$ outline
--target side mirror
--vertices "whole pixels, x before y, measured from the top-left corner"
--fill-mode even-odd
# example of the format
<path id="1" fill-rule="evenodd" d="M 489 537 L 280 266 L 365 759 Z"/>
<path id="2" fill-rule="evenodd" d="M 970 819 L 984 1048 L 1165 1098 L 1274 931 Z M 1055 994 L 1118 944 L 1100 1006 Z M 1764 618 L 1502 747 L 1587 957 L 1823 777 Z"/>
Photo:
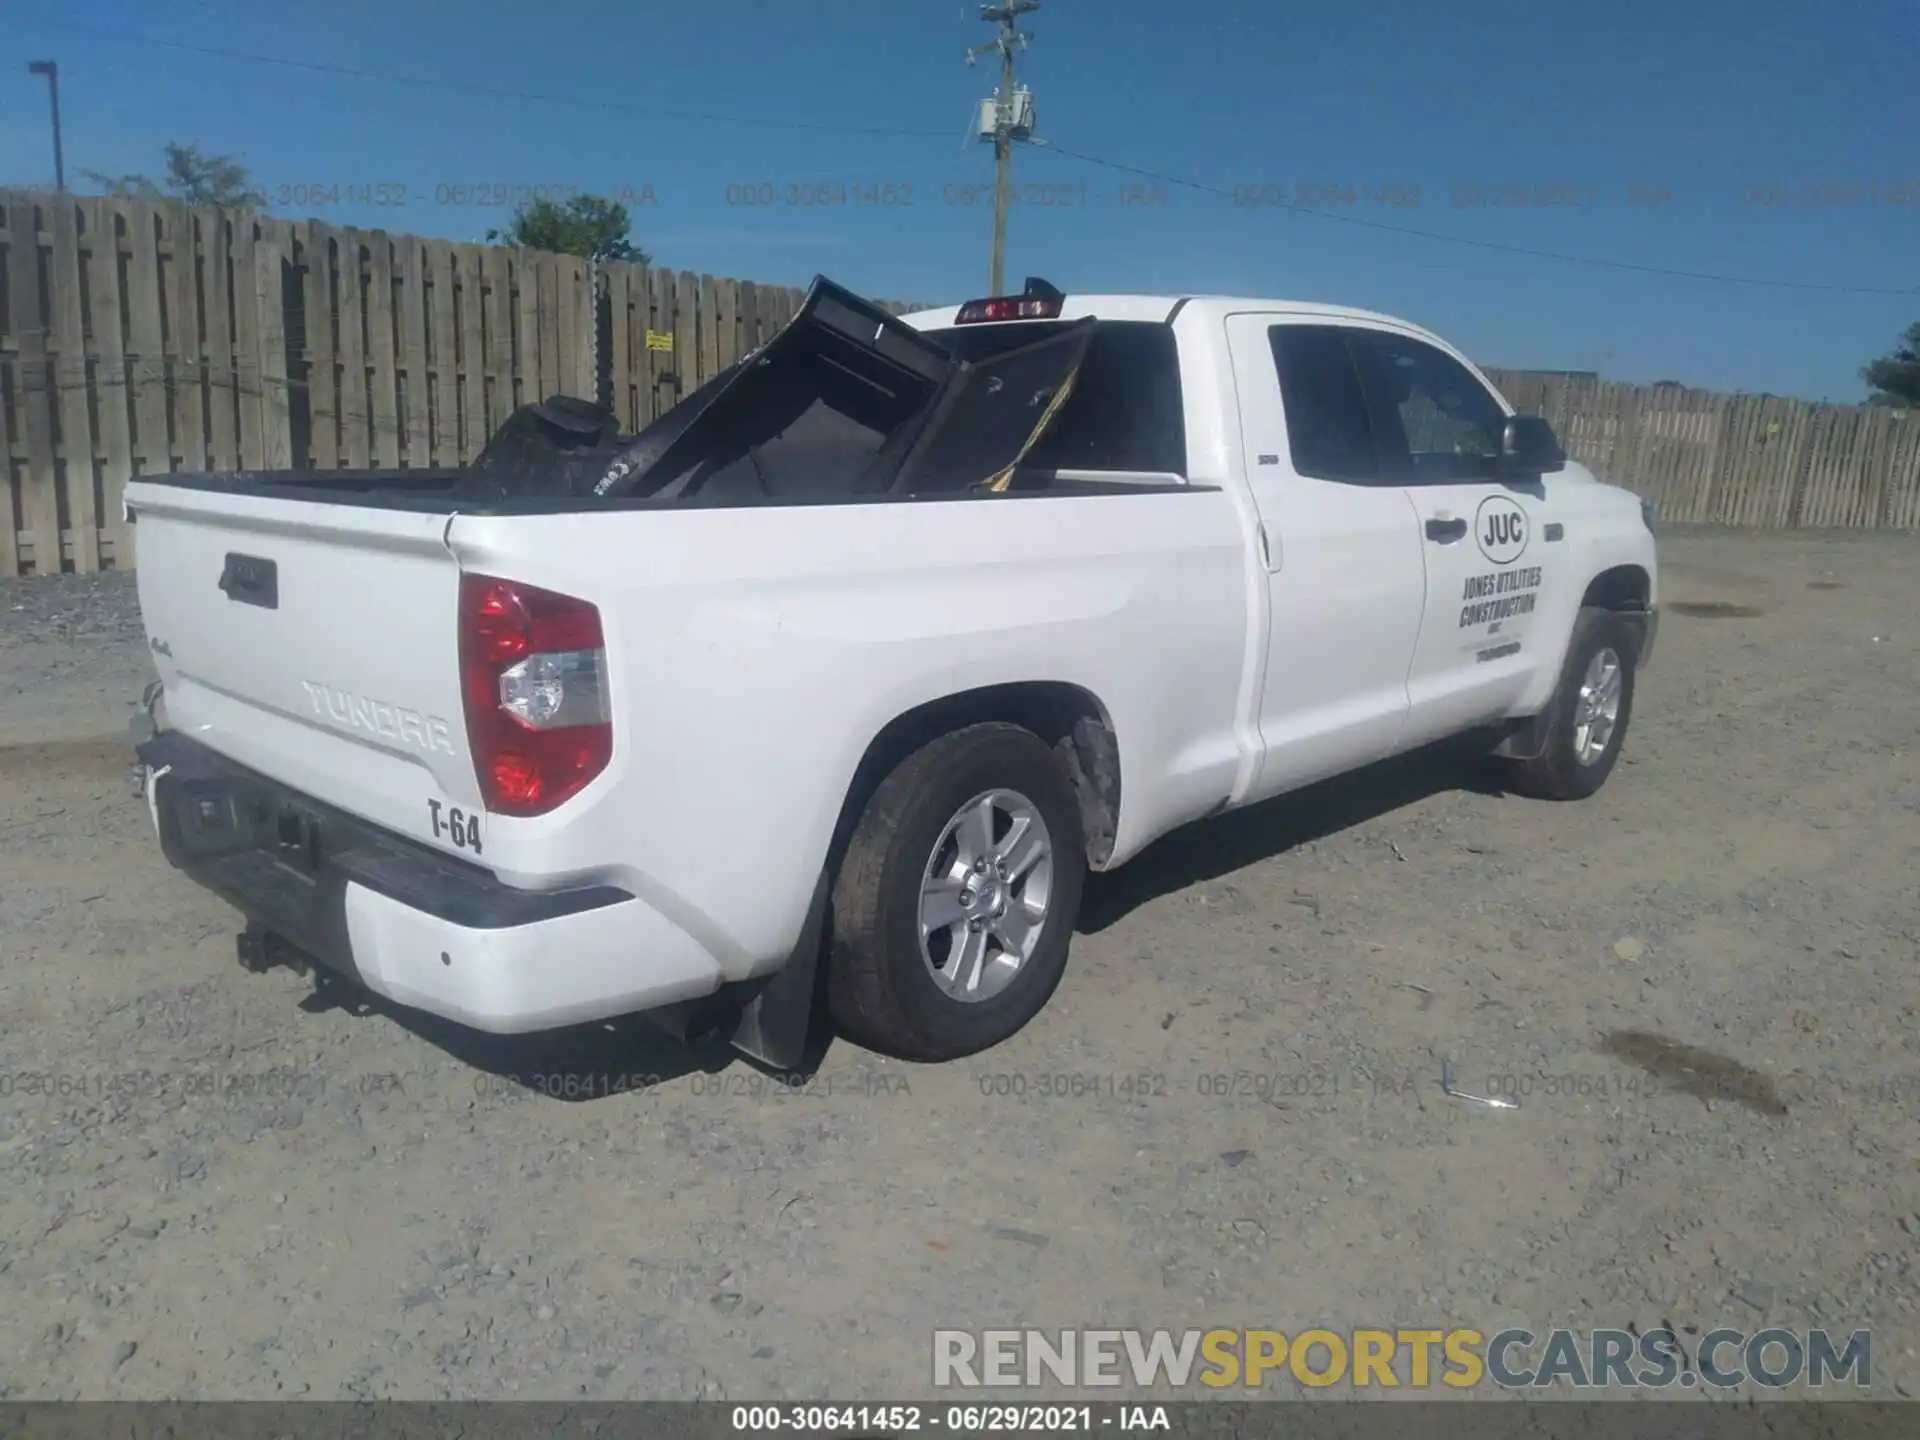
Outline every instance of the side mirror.
<path id="1" fill-rule="evenodd" d="M 1564 468 L 1567 457 L 1551 425 L 1545 418 L 1535 415 L 1518 415 L 1507 419 L 1503 428 L 1500 459 L 1502 476 L 1525 477 L 1554 473 Z"/>

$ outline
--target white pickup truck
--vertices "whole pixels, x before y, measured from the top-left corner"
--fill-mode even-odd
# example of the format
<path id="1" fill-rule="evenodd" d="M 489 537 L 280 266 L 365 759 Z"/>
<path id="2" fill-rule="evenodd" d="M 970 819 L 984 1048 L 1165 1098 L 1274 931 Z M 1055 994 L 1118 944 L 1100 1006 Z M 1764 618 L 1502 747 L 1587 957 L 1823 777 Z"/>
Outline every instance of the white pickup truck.
<path id="1" fill-rule="evenodd" d="M 317 974 L 489 1032 L 526 1032 L 645 1010 L 681 1033 L 721 1034 L 766 1064 L 794 1064 L 821 1014 L 856 1042 L 911 1059 L 958 1058 L 1006 1039 L 1040 1011 L 1061 979 L 1087 870 L 1117 867 L 1169 830 L 1452 735 L 1483 736 L 1525 794 L 1578 799 L 1599 788 L 1617 760 L 1658 617 L 1654 524 L 1647 505 L 1568 462 L 1545 421 L 1516 415 L 1460 352 L 1405 321 L 1322 305 L 1218 297 L 1064 296 L 1052 287 L 896 319 L 821 279 L 790 326 L 639 435 L 569 450 L 567 401 L 547 410 L 564 464 L 539 469 L 155 476 L 128 486 L 143 614 L 161 685 L 139 751 L 152 819 L 169 860 L 245 912 L 242 960 L 287 954 Z"/>

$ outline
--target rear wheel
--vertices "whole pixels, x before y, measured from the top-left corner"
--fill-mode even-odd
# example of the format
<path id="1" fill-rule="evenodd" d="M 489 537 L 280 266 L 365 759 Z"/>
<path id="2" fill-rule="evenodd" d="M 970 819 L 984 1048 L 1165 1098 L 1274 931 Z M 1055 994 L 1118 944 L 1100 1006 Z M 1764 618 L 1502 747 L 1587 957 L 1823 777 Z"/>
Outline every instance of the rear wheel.
<path id="1" fill-rule="evenodd" d="M 1616 612 L 1588 607 L 1579 612 L 1560 685 L 1544 714 L 1545 742 L 1540 756 L 1511 762 L 1511 786 L 1520 793 L 1543 799 L 1565 800 L 1586 798 L 1600 789 L 1616 763 L 1627 732 L 1633 703 L 1638 636 L 1628 621 Z"/>
<path id="2" fill-rule="evenodd" d="M 1046 1005 L 1063 973 L 1086 874 L 1085 844 L 1077 802 L 1056 756 L 1036 735 L 1016 725 L 994 723 L 971 726 L 934 740 L 904 760 L 878 787 L 857 826 L 835 883 L 828 982 L 829 1014 L 844 1035 L 871 1048 L 912 1060 L 940 1061 L 981 1051 L 1018 1032 Z"/>

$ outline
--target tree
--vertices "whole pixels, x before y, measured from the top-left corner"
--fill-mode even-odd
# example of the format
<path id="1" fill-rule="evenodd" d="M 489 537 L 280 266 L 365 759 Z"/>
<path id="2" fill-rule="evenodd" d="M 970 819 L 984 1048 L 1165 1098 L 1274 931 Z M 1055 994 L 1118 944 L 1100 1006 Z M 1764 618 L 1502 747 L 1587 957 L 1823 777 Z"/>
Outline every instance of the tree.
<path id="1" fill-rule="evenodd" d="M 488 230 L 487 239 L 523 248 L 567 254 L 598 261 L 621 260 L 649 263 L 649 255 L 629 241 L 630 221 L 627 206 L 601 197 L 580 194 L 559 202 L 540 196 L 518 209 L 506 230 Z"/>
<path id="2" fill-rule="evenodd" d="M 1890 355 L 1875 360 L 1863 368 L 1861 375 L 1873 389 L 1868 402 L 1874 405 L 1920 409 L 1920 322 L 1915 322 L 1902 334 L 1902 341 Z"/>
<path id="3" fill-rule="evenodd" d="M 96 171 L 83 171 L 84 178 L 102 187 L 109 195 L 145 198 L 162 198 L 167 195 L 194 204 L 246 210 L 264 208 L 266 198 L 253 187 L 249 170 L 237 156 L 205 154 L 197 145 L 168 142 L 164 148 L 166 178 L 161 184 L 143 174 L 133 172 L 113 177 Z"/>

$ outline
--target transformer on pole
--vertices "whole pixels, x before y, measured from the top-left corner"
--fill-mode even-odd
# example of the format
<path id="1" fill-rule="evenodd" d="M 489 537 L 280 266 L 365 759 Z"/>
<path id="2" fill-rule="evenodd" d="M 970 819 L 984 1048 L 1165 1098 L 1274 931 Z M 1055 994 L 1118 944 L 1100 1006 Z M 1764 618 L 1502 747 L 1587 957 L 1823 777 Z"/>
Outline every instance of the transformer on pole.
<path id="1" fill-rule="evenodd" d="M 1017 29 L 1019 16 L 1039 10 L 1041 0 L 1006 0 L 999 4 L 982 4 L 980 18 L 1000 26 L 995 41 L 969 48 L 965 56 L 970 66 L 983 54 L 997 53 L 1001 60 L 1001 77 L 997 93 L 981 102 L 977 121 L 978 138 L 994 144 L 996 167 L 989 295 L 1002 294 L 1006 221 L 1011 191 L 1011 155 L 1014 142 L 1030 142 L 1034 127 L 1034 104 L 1028 87 L 1013 85 L 1013 60 L 1015 49 L 1025 50 L 1032 38 Z"/>

